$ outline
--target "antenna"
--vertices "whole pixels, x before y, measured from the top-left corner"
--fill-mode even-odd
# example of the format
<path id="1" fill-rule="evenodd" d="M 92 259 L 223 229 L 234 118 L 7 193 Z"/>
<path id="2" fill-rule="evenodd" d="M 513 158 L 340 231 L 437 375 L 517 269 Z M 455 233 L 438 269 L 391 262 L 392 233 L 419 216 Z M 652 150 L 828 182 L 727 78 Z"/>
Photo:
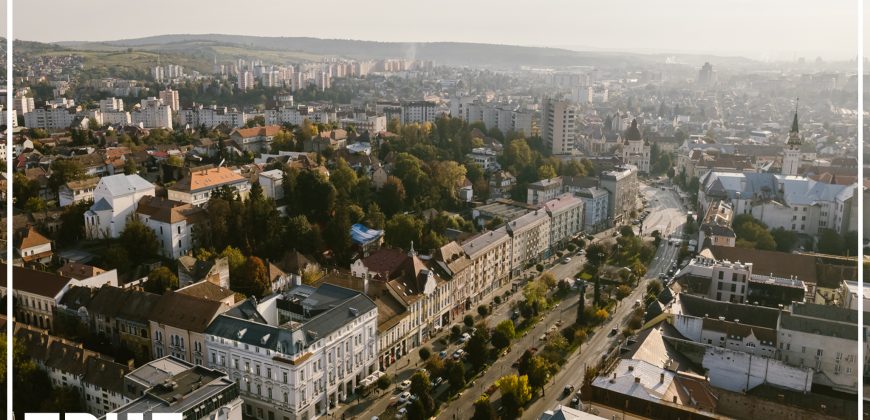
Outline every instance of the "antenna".
<path id="1" fill-rule="evenodd" d="M 798 112 L 799 98 L 800 97 L 796 97 L 795 106 L 795 113 L 797 113 Z"/>

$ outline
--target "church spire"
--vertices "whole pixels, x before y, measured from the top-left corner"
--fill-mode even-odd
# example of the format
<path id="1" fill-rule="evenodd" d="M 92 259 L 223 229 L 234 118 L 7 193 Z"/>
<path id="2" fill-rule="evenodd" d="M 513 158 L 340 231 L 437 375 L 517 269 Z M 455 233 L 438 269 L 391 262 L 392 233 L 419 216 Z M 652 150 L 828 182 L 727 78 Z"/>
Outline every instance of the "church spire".
<path id="1" fill-rule="evenodd" d="M 789 145 L 800 145 L 802 141 L 801 140 L 799 132 L 798 113 L 798 98 L 796 98 L 796 103 L 794 116 L 792 126 L 789 135 L 787 143 Z"/>

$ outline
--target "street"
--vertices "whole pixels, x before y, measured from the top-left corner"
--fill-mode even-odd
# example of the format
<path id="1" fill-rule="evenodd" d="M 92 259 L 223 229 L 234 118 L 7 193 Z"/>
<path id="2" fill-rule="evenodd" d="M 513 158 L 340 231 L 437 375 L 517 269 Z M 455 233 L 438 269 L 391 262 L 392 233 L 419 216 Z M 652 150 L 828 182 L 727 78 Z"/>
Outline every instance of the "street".
<path id="1" fill-rule="evenodd" d="M 649 280 L 668 270 L 675 261 L 679 247 L 669 245 L 666 238 L 671 233 L 679 234 L 686 217 L 674 192 L 641 185 L 641 192 L 649 203 L 647 207 L 650 213 L 644 224 L 644 235 L 648 237 L 655 229 L 661 232 L 663 241 L 648 269 L 646 277 L 640 281 L 638 287 L 618 305 L 610 320 L 600 326 L 595 333 L 582 345 L 581 350 L 568 358 L 565 365 L 545 389 L 546 396 L 535 401 L 524 412 L 524 418 L 538 418 L 541 412 L 556 405 L 557 401 L 562 399 L 562 390 L 565 385 L 572 384 L 579 389 L 588 363 L 596 363 L 620 335 L 609 337 L 609 332 L 614 327 L 622 328 L 633 309 L 634 301 L 643 298 Z M 502 376 L 516 371 L 511 366 L 527 348 L 544 346 L 537 339 L 559 320 L 570 323 L 575 319 L 578 301 L 576 294 L 571 294 L 568 299 L 546 314 L 531 330 L 511 344 L 509 353 L 492 363 L 484 375 L 479 378 L 455 400 L 445 405 L 437 418 L 446 420 L 470 418 L 474 412 L 473 404 L 487 388 Z M 355 402 L 341 407 L 335 412 L 339 417 L 343 413 L 356 418 L 368 419 L 382 414 L 391 402 L 398 398 L 395 385 L 411 376 L 421 366 L 418 349 L 414 349 L 401 360 L 387 369 L 387 373 L 394 375 L 394 385 L 378 397 L 370 397 L 360 402 L 358 408 Z M 558 262 L 548 269 L 557 279 L 572 278 L 581 270 L 585 262 L 585 256 L 572 255 L 569 263 Z M 522 292 L 518 291 L 496 308 L 485 320 L 491 328 L 511 316 L 512 304 L 522 299 Z M 432 347 L 432 357 L 438 357 L 438 351 L 445 350 L 450 354 L 464 345 L 452 341 L 445 347 L 437 344 L 437 339 L 432 339 L 424 345 Z M 511 289 L 511 281 L 490 295 L 482 303 L 487 302 Z M 595 234 L 596 240 L 612 237 L 613 229 Z M 537 272 L 533 269 L 521 274 L 518 279 Z M 467 312 L 476 315 L 476 305 Z M 439 336 L 449 335 L 449 326 Z M 461 317 L 456 317 L 454 323 L 461 323 Z"/>

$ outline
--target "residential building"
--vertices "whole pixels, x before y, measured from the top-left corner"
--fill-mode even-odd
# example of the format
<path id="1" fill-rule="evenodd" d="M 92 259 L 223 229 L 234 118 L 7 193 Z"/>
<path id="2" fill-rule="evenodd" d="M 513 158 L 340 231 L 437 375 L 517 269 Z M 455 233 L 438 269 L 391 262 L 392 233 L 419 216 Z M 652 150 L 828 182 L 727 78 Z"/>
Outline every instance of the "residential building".
<path id="1" fill-rule="evenodd" d="M 208 107 L 201 105 L 195 105 L 191 108 L 182 109 L 178 113 L 178 120 L 181 126 L 196 128 L 203 126 L 210 129 L 220 125 L 225 125 L 229 127 L 236 128 L 244 127 L 253 115 L 225 107 L 219 107 L 215 105 Z"/>
<path id="2" fill-rule="evenodd" d="M 505 227 L 510 238 L 511 252 L 510 268 L 512 275 L 518 275 L 525 268 L 525 264 L 538 261 L 547 255 L 550 250 L 551 221 L 549 216 L 545 210 L 536 210 L 507 223 Z"/>
<path id="3" fill-rule="evenodd" d="M 238 73 L 237 84 L 237 88 L 242 91 L 246 91 L 254 87 L 254 79 L 253 72 L 247 70 L 243 70 Z"/>
<path id="4" fill-rule="evenodd" d="M 462 243 L 463 250 L 470 260 L 470 270 L 469 277 L 480 283 L 481 296 L 487 295 L 506 283 L 510 277 L 513 259 L 511 239 L 505 226 L 491 231 L 486 231 L 477 236 Z"/>
<path id="5" fill-rule="evenodd" d="M 497 161 L 497 154 L 493 149 L 482 147 L 477 148 L 473 148 L 471 153 L 467 154 L 466 158 L 481 167 L 486 172 L 498 171 L 501 168 Z"/>
<path id="6" fill-rule="evenodd" d="M 385 131 L 387 127 L 387 121 L 385 116 L 381 115 L 368 115 L 364 113 L 354 113 L 353 118 L 342 118 L 338 120 L 339 128 L 346 130 L 350 127 L 353 127 L 358 133 L 367 132 L 373 135 Z"/>
<path id="7" fill-rule="evenodd" d="M 223 288 L 229 288 L 229 264 L 226 257 L 214 258 L 207 260 L 200 260 L 188 255 L 178 257 L 178 270 L 179 286 L 182 287 L 205 280 L 210 282 Z"/>
<path id="8" fill-rule="evenodd" d="M 858 387 L 864 386 L 858 376 L 859 369 L 857 351 L 859 344 L 858 311 L 827 305 L 807 303 L 795 303 L 789 312 L 783 312 L 779 319 L 778 332 L 778 341 L 781 360 L 794 366 L 809 367 L 814 370 L 813 383 L 829 387 L 835 390 L 857 395 Z M 861 333 L 866 334 L 866 326 Z"/>
<path id="9" fill-rule="evenodd" d="M 224 372 L 239 383 L 246 416 L 262 419 L 300 419 L 326 416 L 341 402 L 349 400 L 362 380 L 376 371 L 378 307 L 364 293 L 328 284 L 323 284 L 316 288 L 305 285 L 298 286 L 282 294 L 274 296 L 258 305 L 263 311 L 262 315 L 255 307 L 242 311 L 236 308 L 217 317 L 208 328 L 206 336 L 208 366 Z"/>
<path id="10" fill-rule="evenodd" d="M 554 198 L 562 193 L 563 189 L 563 181 L 561 177 L 554 177 L 556 178 L 545 179 L 529 184 L 527 188 L 527 204 L 534 205 L 539 205 Z"/>
<path id="11" fill-rule="evenodd" d="M 31 129 L 41 129 L 49 131 L 67 130 L 73 123 L 76 118 L 76 108 L 70 108 L 53 105 L 46 105 L 48 106 L 35 108 L 30 112 L 24 114 L 24 126 Z"/>
<path id="12" fill-rule="evenodd" d="M 600 187 L 608 192 L 608 224 L 615 226 L 627 222 L 631 217 L 631 213 L 636 210 L 639 193 L 639 188 L 637 176 L 637 167 L 630 165 L 626 165 L 609 171 L 602 172 L 600 176 Z"/>
<path id="13" fill-rule="evenodd" d="M 549 245 L 551 250 L 560 249 L 566 246 L 571 239 L 580 234 L 584 226 L 584 204 L 583 200 L 570 193 L 565 193 L 552 200 L 548 201 L 543 205 L 550 218 L 550 234 Z"/>
<path id="14" fill-rule="evenodd" d="M 719 246 L 734 247 L 736 243 L 736 235 L 732 227 L 733 219 L 733 211 L 730 203 L 720 200 L 714 202 L 709 206 L 699 227 L 698 238 L 699 249 L 710 246 Z"/>
<path id="15" fill-rule="evenodd" d="M 118 277 L 116 269 L 106 270 L 94 266 L 72 261 L 68 261 L 62 267 L 57 270 L 57 274 L 74 279 L 73 284 L 78 287 L 83 287 L 98 288 L 104 285 L 118 286 Z"/>
<path id="16" fill-rule="evenodd" d="M 230 306 L 222 302 L 206 299 L 174 291 L 162 295 L 152 311 L 149 320 L 149 327 L 152 339 L 153 351 L 154 356 L 159 358 L 165 355 L 171 355 L 185 361 L 189 361 L 200 365 L 205 364 L 205 350 L 204 334 L 210 323 L 220 314 L 228 310 Z"/>
<path id="17" fill-rule="evenodd" d="M 14 326 L 14 335 L 16 344 L 21 344 L 27 357 L 36 363 L 37 367 L 47 373 L 53 387 L 72 389 L 78 395 L 81 404 L 91 414 L 98 416 L 114 411 L 130 401 L 124 396 L 124 376 L 131 371 L 130 366 L 114 362 L 110 356 L 85 349 L 82 344 L 51 335 L 47 331 L 16 322 Z"/>
<path id="18" fill-rule="evenodd" d="M 355 247 L 359 248 L 360 254 L 364 257 L 366 257 L 379 248 L 383 244 L 384 236 L 384 230 L 371 229 L 360 223 L 352 224 L 350 231 L 351 239 Z"/>
<path id="19" fill-rule="evenodd" d="M 271 150 L 270 146 L 275 136 L 283 130 L 281 126 L 275 125 L 269 125 L 271 126 L 246 128 L 237 128 L 230 134 L 230 138 L 239 150 L 244 151 L 251 152 L 255 154 Z"/>
<path id="20" fill-rule="evenodd" d="M 556 101 L 550 98 L 544 98 L 540 124 L 541 136 L 543 139 L 545 147 L 550 150 L 552 154 L 559 155 L 572 154 L 576 149 L 576 109 L 567 101 Z"/>
<path id="21" fill-rule="evenodd" d="M 127 374 L 124 379 L 124 386 L 128 393 L 129 403 L 113 411 L 122 420 L 133 420 L 135 414 L 143 415 L 147 418 L 158 413 L 179 413 L 184 419 L 197 420 L 242 420 L 242 401 L 239 395 L 239 383 L 220 371 L 189 363 L 171 356 L 167 356 L 148 363 Z"/>
<path id="22" fill-rule="evenodd" d="M 59 207 L 65 207 L 74 204 L 87 201 L 94 201 L 94 192 L 100 180 L 98 177 L 92 177 L 81 180 L 69 181 L 60 187 L 58 192 L 59 200 Z"/>
<path id="23" fill-rule="evenodd" d="M 596 232 L 601 230 L 607 225 L 609 204 L 609 195 L 608 191 L 597 187 L 590 187 L 577 190 L 574 194 L 584 202 L 584 230 L 591 232 Z"/>
<path id="24" fill-rule="evenodd" d="M 499 129 L 502 133 L 506 134 L 510 132 L 523 133 L 527 136 L 532 135 L 532 113 L 525 110 L 517 109 L 508 105 L 503 105 L 483 103 L 476 100 L 471 103 L 460 103 L 461 101 L 456 102 L 455 115 L 451 109 L 451 115 L 462 119 L 469 123 L 482 122 L 488 131 L 494 128 Z M 452 101 L 450 106 L 453 107 Z"/>
<path id="25" fill-rule="evenodd" d="M 155 186 L 136 174 L 130 175 L 118 174 L 101 178 L 94 191 L 94 203 L 84 215 L 85 221 L 85 234 L 89 239 L 108 238 L 118 238 L 125 227 L 127 222 L 132 216 L 138 203 L 142 197 L 155 195 Z"/>
<path id="26" fill-rule="evenodd" d="M 177 113 L 180 109 L 179 98 L 179 94 L 177 90 L 167 88 L 159 92 L 158 96 L 161 102 L 167 106 L 171 107 L 171 112 Z"/>
<path id="27" fill-rule="evenodd" d="M 131 112 L 131 120 L 134 125 L 139 125 L 144 128 L 163 128 L 171 130 L 173 128 L 172 113 L 172 108 L 159 99 L 154 97 L 149 97 L 145 99 L 142 99 L 138 108 Z"/>
<path id="28" fill-rule="evenodd" d="M 401 105 L 401 123 L 404 124 L 430 122 L 434 122 L 438 117 L 436 104 L 434 102 L 422 101 L 416 101 L 414 102 L 406 102 Z"/>
<path id="29" fill-rule="evenodd" d="M 152 196 L 143 196 L 139 201 L 135 214 L 142 223 L 154 232 L 160 244 L 159 253 L 166 258 L 176 259 L 191 252 L 195 244 L 195 230 L 197 225 L 205 219 L 205 214 L 203 209 L 190 204 Z"/>
<path id="30" fill-rule="evenodd" d="M 53 242 L 41 234 L 32 225 L 28 225 L 15 231 L 14 244 L 14 249 L 16 254 L 25 265 L 38 264 L 46 264 L 50 263 L 53 255 Z"/>
<path id="31" fill-rule="evenodd" d="M 91 300 L 85 300 L 79 295 L 76 300 L 64 298 L 59 307 L 78 316 L 80 322 L 87 326 L 88 330 L 97 335 L 105 338 L 114 345 L 124 347 L 130 350 L 136 360 L 142 361 L 149 360 L 153 357 L 151 332 L 149 322 L 149 318 L 160 299 L 160 295 L 129 288 L 123 288 L 107 285 L 97 289 L 88 295 Z M 73 287 L 67 295 L 76 296 L 80 288 Z"/>
<path id="32" fill-rule="evenodd" d="M 227 187 L 244 200 L 248 195 L 251 186 L 248 180 L 229 168 L 222 166 L 215 168 L 204 167 L 200 168 L 192 168 L 186 176 L 171 186 L 167 188 L 169 200 L 179 201 L 197 206 L 204 206 L 216 190 L 223 187 Z"/>
<path id="33" fill-rule="evenodd" d="M 863 299 L 864 307 L 870 308 L 870 284 L 862 283 L 860 286 L 857 281 L 843 280 L 839 290 L 839 303 L 841 307 L 854 310 L 858 310 L 859 299 Z"/>
<path id="34" fill-rule="evenodd" d="M 12 274 L 15 281 L 15 286 L 12 292 L 14 303 L 14 313 L 16 321 L 47 330 L 53 330 L 54 324 L 55 308 L 63 296 L 71 288 L 72 279 L 55 274 L 21 267 L 13 266 Z M 0 265 L 5 270 L 7 265 Z"/>
<path id="35" fill-rule="evenodd" d="M 284 174 L 282 170 L 278 169 L 274 169 L 272 170 L 260 172 L 259 176 L 259 183 L 263 190 L 264 195 L 267 197 L 278 201 L 284 199 L 284 191 L 283 182 Z"/>
<path id="36" fill-rule="evenodd" d="M 508 171 L 500 170 L 493 174 L 490 179 L 489 189 L 490 199 L 497 199 L 510 197 L 512 189 L 517 182 L 515 176 Z"/>

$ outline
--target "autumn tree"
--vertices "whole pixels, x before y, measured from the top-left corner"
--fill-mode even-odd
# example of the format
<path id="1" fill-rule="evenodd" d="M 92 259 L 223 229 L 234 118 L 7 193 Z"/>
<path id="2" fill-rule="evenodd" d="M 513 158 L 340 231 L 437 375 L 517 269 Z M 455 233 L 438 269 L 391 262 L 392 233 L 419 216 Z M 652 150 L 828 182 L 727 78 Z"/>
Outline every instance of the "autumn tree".
<path id="1" fill-rule="evenodd" d="M 151 293 L 159 294 L 163 294 L 168 291 L 177 289 L 179 285 L 179 281 L 176 275 L 168 268 L 164 266 L 162 266 L 153 270 L 149 273 L 148 278 L 144 286 L 144 290 Z"/>
<path id="2" fill-rule="evenodd" d="M 239 271 L 239 275 L 234 278 L 231 277 L 231 290 L 250 296 L 262 297 L 271 292 L 271 284 L 266 267 L 261 259 L 255 256 L 249 256 Z"/>

